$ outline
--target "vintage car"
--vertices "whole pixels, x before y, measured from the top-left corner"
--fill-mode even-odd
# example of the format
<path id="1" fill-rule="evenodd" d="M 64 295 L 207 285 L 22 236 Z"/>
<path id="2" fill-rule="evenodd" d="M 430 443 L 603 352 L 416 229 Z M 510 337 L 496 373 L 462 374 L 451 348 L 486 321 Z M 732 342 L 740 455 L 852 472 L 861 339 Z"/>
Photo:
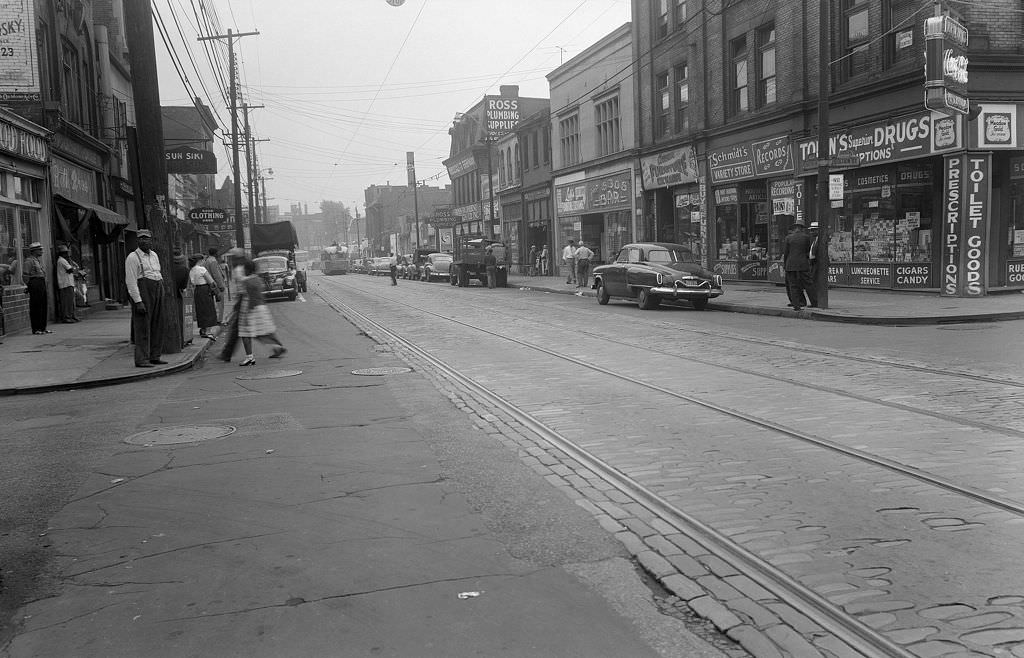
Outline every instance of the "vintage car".
<path id="1" fill-rule="evenodd" d="M 598 303 L 605 305 L 612 298 L 636 300 L 641 310 L 655 309 L 662 300 L 686 300 L 699 310 L 704 309 L 710 300 L 723 294 L 722 277 L 703 268 L 688 247 L 673 243 L 634 243 L 622 246 L 614 261 L 594 268 L 593 272 L 594 282 L 592 286 L 597 292 Z"/>
<path id="2" fill-rule="evenodd" d="M 438 252 L 428 254 L 420 270 L 420 279 L 424 281 L 443 280 L 448 280 L 450 269 L 452 262 L 452 255 L 447 253 Z"/>
<path id="3" fill-rule="evenodd" d="M 296 272 L 290 265 L 288 257 L 283 255 L 261 255 L 253 259 L 257 274 L 263 279 L 265 284 L 264 297 L 268 299 L 285 298 L 289 300 L 295 300 L 297 296 Z"/>
<path id="4" fill-rule="evenodd" d="M 381 275 L 386 276 L 390 276 L 391 258 L 389 257 L 376 257 L 371 259 L 368 273 L 375 276 Z"/>

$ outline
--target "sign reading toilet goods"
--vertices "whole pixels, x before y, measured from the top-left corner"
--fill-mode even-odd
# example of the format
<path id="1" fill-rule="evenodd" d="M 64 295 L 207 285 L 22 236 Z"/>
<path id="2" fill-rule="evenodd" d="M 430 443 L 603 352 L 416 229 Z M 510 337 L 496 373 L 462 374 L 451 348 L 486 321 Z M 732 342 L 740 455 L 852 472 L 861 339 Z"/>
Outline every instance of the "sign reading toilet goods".
<path id="1" fill-rule="evenodd" d="M 506 96 L 485 96 L 485 117 L 487 134 L 491 139 L 514 131 L 520 120 L 519 96 Z"/>

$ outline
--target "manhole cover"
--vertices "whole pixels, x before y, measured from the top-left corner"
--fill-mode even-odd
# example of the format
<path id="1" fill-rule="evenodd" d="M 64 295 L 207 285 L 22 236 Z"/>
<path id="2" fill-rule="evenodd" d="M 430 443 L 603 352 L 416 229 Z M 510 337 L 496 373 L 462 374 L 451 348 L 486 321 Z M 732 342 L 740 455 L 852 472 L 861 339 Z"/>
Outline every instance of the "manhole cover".
<path id="1" fill-rule="evenodd" d="M 235 426 L 206 426 L 187 425 L 183 426 L 161 427 L 139 432 L 124 439 L 126 443 L 137 445 L 166 445 L 188 443 L 192 443 L 220 438 L 230 435 L 236 431 Z"/>
<path id="2" fill-rule="evenodd" d="M 235 378 L 242 380 L 251 380 L 268 379 L 288 377 L 300 375 L 304 371 L 298 370 L 274 370 L 262 371 L 252 374 L 240 375 Z"/>
<path id="3" fill-rule="evenodd" d="M 376 367 L 372 368 L 368 368 L 353 370 L 351 374 L 358 375 L 366 375 L 375 376 L 393 374 L 397 374 L 411 372 L 411 368 L 403 367 Z"/>

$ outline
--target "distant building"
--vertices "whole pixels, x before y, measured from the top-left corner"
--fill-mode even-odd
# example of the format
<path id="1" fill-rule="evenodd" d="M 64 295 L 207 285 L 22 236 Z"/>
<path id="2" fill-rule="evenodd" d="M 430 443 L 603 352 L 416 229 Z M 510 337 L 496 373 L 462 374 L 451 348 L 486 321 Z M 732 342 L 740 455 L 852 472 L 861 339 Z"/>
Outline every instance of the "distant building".
<path id="1" fill-rule="evenodd" d="M 451 202 L 452 189 L 450 185 L 443 188 L 422 185 L 417 188 L 415 200 L 412 188 L 406 185 L 386 185 L 372 185 L 365 189 L 366 227 L 368 243 L 373 255 L 384 255 L 390 252 L 410 253 L 417 248 L 438 248 L 437 234 L 429 223 L 429 218 L 433 216 L 435 208 L 448 207 Z M 420 213 L 416 222 L 416 210 Z"/>

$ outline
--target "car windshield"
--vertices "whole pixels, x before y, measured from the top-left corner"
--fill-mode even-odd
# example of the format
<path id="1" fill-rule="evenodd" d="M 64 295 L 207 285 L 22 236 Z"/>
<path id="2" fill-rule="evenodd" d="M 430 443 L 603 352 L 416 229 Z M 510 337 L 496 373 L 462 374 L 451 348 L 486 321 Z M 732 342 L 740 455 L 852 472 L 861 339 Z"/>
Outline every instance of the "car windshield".
<path id="1" fill-rule="evenodd" d="M 659 248 L 648 250 L 647 259 L 650 262 L 662 263 L 685 262 L 691 263 L 696 262 L 692 253 L 688 250 Z"/>
<path id="2" fill-rule="evenodd" d="M 452 257 L 448 255 L 435 255 L 433 256 L 432 257 L 433 261 L 437 262 L 438 261 L 448 261 L 452 260 Z"/>
<path id="3" fill-rule="evenodd" d="M 261 257 L 254 260 L 257 273 L 274 272 L 278 272 L 287 269 L 287 259 L 284 257 Z"/>

